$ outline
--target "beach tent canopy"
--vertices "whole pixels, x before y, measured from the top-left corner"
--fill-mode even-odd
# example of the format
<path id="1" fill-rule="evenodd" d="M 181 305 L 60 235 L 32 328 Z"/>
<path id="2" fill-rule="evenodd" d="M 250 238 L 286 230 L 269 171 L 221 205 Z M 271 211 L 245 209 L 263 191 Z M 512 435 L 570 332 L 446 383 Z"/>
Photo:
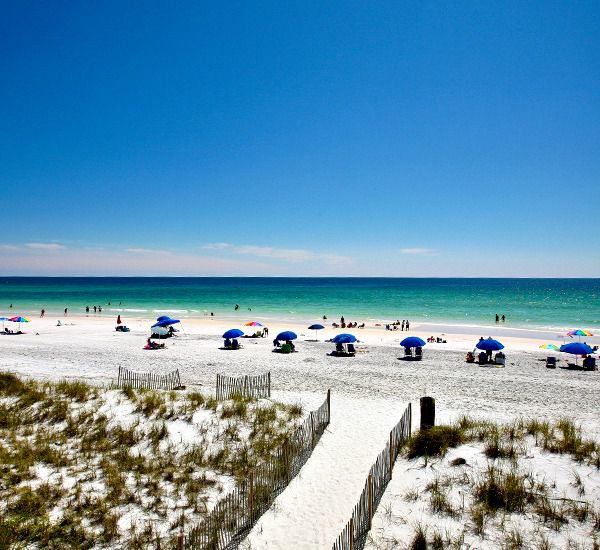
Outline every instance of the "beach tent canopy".
<path id="1" fill-rule="evenodd" d="M 422 347 L 426 345 L 426 342 L 421 339 L 422 338 L 411 336 L 413 337 L 408 337 L 402 340 L 400 343 L 401 346 L 407 348 L 418 347 Z"/>
<path id="2" fill-rule="evenodd" d="M 307 328 L 310 330 L 320 330 L 326 328 L 322 325 L 318 324 L 314 324 L 310 326 Z"/>
<path id="3" fill-rule="evenodd" d="M 490 338 L 481 340 L 476 344 L 476 348 L 485 351 L 498 351 L 503 349 L 504 345 L 498 341 Z"/>
<path id="4" fill-rule="evenodd" d="M 332 343 L 333 342 L 337 344 L 344 344 L 353 343 L 357 341 L 356 337 L 354 335 L 346 333 L 341 333 L 343 334 L 339 334 L 332 339 Z"/>
<path id="5" fill-rule="evenodd" d="M 276 338 L 276 340 L 286 341 L 289 340 L 293 340 L 297 338 L 297 336 L 294 332 L 290 331 L 286 331 L 279 333 Z"/>
<path id="6" fill-rule="evenodd" d="M 167 319 L 170 319 L 170 317 L 166 315 L 162 316 L 161 316 L 156 319 L 156 320 L 160 322 L 161 321 L 163 321 Z"/>
<path id="7" fill-rule="evenodd" d="M 588 345 L 584 343 L 578 342 L 575 342 L 567 344 L 561 346 L 560 349 L 561 352 L 567 353 L 575 355 L 586 355 L 594 353 L 594 350 Z"/>
<path id="8" fill-rule="evenodd" d="M 239 329 L 230 329 L 224 333 L 222 337 L 225 339 L 236 338 L 243 336 L 245 334 Z"/>
<path id="9" fill-rule="evenodd" d="M 157 327 L 164 327 L 172 325 L 180 322 L 180 320 L 168 318 L 167 316 L 167 318 L 160 321 L 159 321 L 153 325 L 152 324 L 152 328 Z"/>

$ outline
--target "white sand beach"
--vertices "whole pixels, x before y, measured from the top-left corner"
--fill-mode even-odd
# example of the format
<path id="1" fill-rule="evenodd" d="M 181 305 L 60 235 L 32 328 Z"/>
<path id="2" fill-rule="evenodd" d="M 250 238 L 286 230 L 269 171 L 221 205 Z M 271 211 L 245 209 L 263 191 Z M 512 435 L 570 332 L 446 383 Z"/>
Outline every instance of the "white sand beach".
<path id="1" fill-rule="evenodd" d="M 566 415 L 581 423 L 587 435 L 600 437 L 597 402 L 600 385 L 599 373 L 545 368 L 546 352 L 538 346 L 549 341 L 561 344 L 557 334 L 497 327 L 462 329 L 448 326 L 414 325 L 409 334 L 423 337 L 444 335 L 447 344 L 427 344 L 422 361 L 403 361 L 399 340 L 408 334 L 368 325 L 364 330 L 351 330 L 360 340 L 355 358 L 337 358 L 326 355 L 334 346 L 324 341 L 341 331 L 330 328 L 318 332 L 319 341 L 311 341 L 315 334 L 301 326 L 269 324 L 269 338 L 239 339 L 244 348 L 238 351 L 220 351 L 221 334 L 231 326 L 230 322 L 212 319 L 186 320 L 177 336 L 167 340 L 165 350 L 143 350 L 152 319 L 122 317 L 131 333 L 115 332 L 115 317 L 80 317 L 59 318 L 32 319 L 19 336 L 0 336 L 0 368 L 26 376 L 51 379 L 78 378 L 102 384 L 115 379 L 119 365 L 133 370 L 166 373 L 178 368 L 186 388 L 212 393 L 217 373 L 233 375 L 272 373 L 273 398 L 290 402 L 299 400 L 309 409 L 321 403 L 327 389 L 332 389 L 332 422 L 305 467 L 254 528 L 246 543 L 250 548 L 329 548 L 348 520 L 364 484 L 369 469 L 408 402 L 414 403 L 414 424 L 418 425 L 418 399 L 425 394 L 436 398 L 439 419 L 451 419 L 463 414 L 502 421 L 517 418 L 557 419 Z M 495 336 L 505 344 L 506 368 L 482 367 L 465 363 L 465 352 L 472 350 L 479 336 Z M 298 332 L 297 353 L 286 355 L 272 353 L 272 338 L 284 328 Z M 598 343 L 598 337 L 588 338 L 588 343 Z"/>

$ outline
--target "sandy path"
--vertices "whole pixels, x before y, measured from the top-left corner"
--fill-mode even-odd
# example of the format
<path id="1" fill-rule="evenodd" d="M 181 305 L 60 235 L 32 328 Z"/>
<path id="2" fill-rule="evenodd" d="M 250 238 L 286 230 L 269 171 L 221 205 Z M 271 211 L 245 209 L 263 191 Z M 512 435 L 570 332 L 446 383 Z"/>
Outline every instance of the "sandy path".
<path id="1" fill-rule="evenodd" d="M 353 508 L 360 495 L 370 468 L 378 455 L 385 446 L 390 430 L 400 418 L 405 408 L 405 403 L 398 401 L 349 398 L 332 393 L 332 422 L 300 473 L 277 499 L 269 511 L 261 517 L 244 543 L 245 548 L 260 549 L 264 548 L 286 550 L 292 548 L 317 550 L 330 547 L 350 517 Z"/>

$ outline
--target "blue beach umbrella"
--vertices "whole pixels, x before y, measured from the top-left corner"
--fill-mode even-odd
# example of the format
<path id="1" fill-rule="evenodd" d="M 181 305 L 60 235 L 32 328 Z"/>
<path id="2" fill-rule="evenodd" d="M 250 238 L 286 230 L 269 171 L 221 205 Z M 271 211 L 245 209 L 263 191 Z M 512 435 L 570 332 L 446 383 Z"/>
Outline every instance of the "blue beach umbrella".
<path id="1" fill-rule="evenodd" d="M 245 334 L 239 329 L 230 329 L 224 333 L 222 337 L 225 339 L 237 338 L 242 336 Z"/>
<path id="2" fill-rule="evenodd" d="M 337 343 L 344 344 L 353 343 L 357 341 L 356 337 L 354 335 L 346 333 L 341 333 L 343 334 L 339 334 L 332 339 L 332 342 L 339 344 Z"/>
<path id="3" fill-rule="evenodd" d="M 160 321 L 159 321 L 153 325 L 152 324 L 152 328 L 157 327 L 166 327 L 180 322 L 180 320 L 168 318 L 168 317 L 164 319 Z"/>
<path id="4" fill-rule="evenodd" d="M 294 332 L 290 331 L 286 331 L 279 333 L 276 338 L 276 340 L 285 341 L 290 340 L 294 340 L 298 337 L 297 336 Z"/>
<path id="5" fill-rule="evenodd" d="M 565 344 L 560 347 L 560 351 L 563 352 L 575 355 L 586 355 L 594 353 L 594 350 L 588 345 L 584 343 L 578 342 L 572 342 L 574 343 Z"/>
<path id="6" fill-rule="evenodd" d="M 579 355 L 586 355 L 594 353 L 594 350 L 588 345 L 584 343 L 578 342 L 572 342 L 574 343 L 565 344 L 560 347 L 560 351 L 566 353 L 572 354 L 576 356 L 575 362 L 577 366 L 577 359 Z"/>
<path id="7" fill-rule="evenodd" d="M 493 339 L 489 339 L 481 340 L 476 344 L 476 348 L 485 351 L 498 351 L 503 349 L 504 345 L 498 341 Z"/>
<path id="8" fill-rule="evenodd" d="M 418 347 L 422 347 L 426 345 L 426 342 L 421 339 L 422 338 L 411 336 L 413 337 L 408 337 L 402 340 L 400 343 L 401 346 L 407 348 Z"/>
<path id="9" fill-rule="evenodd" d="M 315 332 L 315 338 L 317 338 L 317 331 L 325 328 L 323 325 L 319 324 L 313 324 L 308 327 L 309 330 L 314 330 Z"/>

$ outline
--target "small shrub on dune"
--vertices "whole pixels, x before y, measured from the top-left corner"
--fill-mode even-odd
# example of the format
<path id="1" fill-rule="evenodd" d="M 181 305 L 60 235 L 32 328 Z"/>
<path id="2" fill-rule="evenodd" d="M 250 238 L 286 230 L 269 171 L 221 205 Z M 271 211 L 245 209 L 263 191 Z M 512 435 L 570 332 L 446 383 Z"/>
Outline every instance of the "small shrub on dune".
<path id="1" fill-rule="evenodd" d="M 206 400 L 202 393 L 198 392 L 191 392 L 187 394 L 187 398 L 190 404 L 193 409 L 197 409 L 204 405 Z"/>
<path id="2" fill-rule="evenodd" d="M 534 495 L 527 489 L 526 482 L 526 476 L 522 474 L 515 468 L 505 471 L 493 465 L 489 465 L 487 471 L 479 481 L 475 484 L 474 491 L 474 501 L 485 506 L 489 511 L 493 512 L 502 509 L 508 512 L 523 512 L 527 504 L 533 502 L 535 499 Z"/>
<path id="3" fill-rule="evenodd" d="M 63 395 L 78 402 L 83 402 L 87 400 L 91 393 L 91 387 L 88 385 L 80 381 L 70 381 L 64 380 L 56 383 L 56 391 Z"/>
<path id="4" fill-rule="evenodd" d="M 444 455 L 448 449 L 460 445 L 464 439 L 463 433 L 461 429 L 454 426 L 441 425 L 418 431 L 413 437 L 412 435 L 407 444 L 407 455 L 410 459 L 424 456 L 428 457 Z"/>
<path id="5" fill-rule="evenodd" d="M 427 530 L 423 525 L 419 524 L 415 528 L 414 535 L 409 545 L 409 550 L 427 550 Z"/>

